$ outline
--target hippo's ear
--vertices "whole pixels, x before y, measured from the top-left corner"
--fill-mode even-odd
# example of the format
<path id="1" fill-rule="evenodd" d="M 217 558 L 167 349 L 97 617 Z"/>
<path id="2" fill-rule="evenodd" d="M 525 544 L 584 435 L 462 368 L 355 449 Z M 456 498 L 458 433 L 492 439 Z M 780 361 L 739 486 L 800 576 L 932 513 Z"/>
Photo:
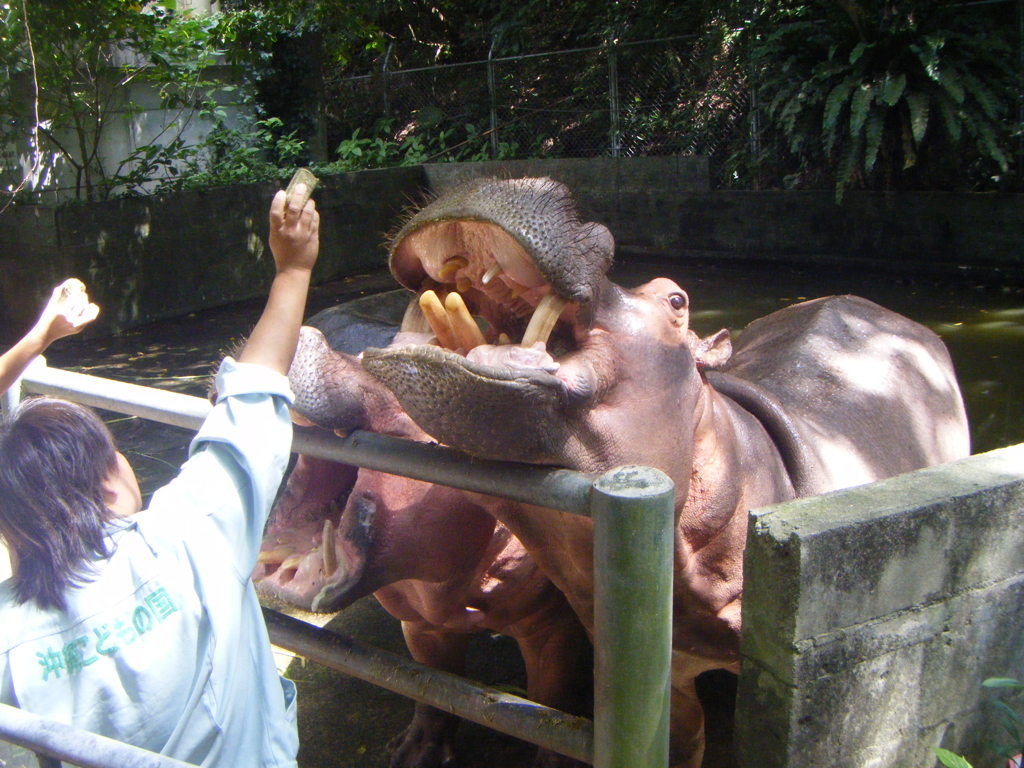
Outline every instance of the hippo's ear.
<path id="1" fill-rule="evenodd" d="M 732 352 L 731 335 L 728 329 L 722 329 L 717 332 L 704 338 L 698 338 L 693 353 L 697 367 L 701 370 L 707 368 L 714 369 L 722 366 L 730 359 Z"/>

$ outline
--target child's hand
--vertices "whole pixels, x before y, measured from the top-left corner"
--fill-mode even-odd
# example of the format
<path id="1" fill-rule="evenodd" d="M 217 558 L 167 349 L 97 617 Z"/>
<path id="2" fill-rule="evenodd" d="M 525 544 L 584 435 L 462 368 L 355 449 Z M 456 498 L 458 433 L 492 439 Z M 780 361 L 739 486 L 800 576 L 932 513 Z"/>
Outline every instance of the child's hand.
<path id="1" fill-rule="evenodd" d="M 84 284 L 76 278 L 69 278 L 54 288 L 51 297 L 35 325 L 45 346 L 58 339 L 78 333 L 98 316 L 99 307 L 90 301 Z"/>
<path id="2" fill-rule="evenodd" d="M 316 210 L 314 201 L 310 199 L 301 209 L 298 204 L 303 196 L 304 185 L 299 185 L 289 201 L 284 190 L 278 191 L 273 200 L 270 211 L 270 225 L 269 244 L 279 272 L 297 268 L 311 270 L 317 258 L 319 246 L 318 232 L 319 224 L 319 215 Z"/>

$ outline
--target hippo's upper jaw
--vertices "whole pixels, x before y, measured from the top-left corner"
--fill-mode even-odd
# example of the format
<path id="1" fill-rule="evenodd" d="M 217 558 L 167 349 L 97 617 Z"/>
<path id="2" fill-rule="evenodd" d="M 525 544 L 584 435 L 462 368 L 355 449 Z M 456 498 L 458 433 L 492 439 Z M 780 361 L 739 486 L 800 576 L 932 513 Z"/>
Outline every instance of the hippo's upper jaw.
<path id="1" fill-rule="evenodd" d="M 589 344 L 594 303 L 601 298 L 614 248 L 612 236 L 601 224 L 580 222 L 566 187 L 549 179 L 478 179 L 440 197 L 413 216 L 392 241 L 390 267 L 398 280 L 418 293 L 392 348 L 365 350 L 362 365 L 392 390 L 408 414 L 427 432 L 440 441 L 482 456 L 543 462 L 551 460 L 552 448 L 564 442 L 555 413 L 585 402 L 594 392 L 594 374 L 578 349 Z"/>

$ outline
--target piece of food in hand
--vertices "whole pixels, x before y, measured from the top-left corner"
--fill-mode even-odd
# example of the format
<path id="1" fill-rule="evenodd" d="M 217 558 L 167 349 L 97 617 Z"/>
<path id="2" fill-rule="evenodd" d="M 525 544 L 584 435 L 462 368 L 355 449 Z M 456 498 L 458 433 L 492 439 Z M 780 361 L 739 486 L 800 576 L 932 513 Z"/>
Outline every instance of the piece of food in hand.
<path id="1" fill-rule="evenodd" d="M 294 194 L 296 194 L 296 188 L 301 184 L 305 184 L 305 190 L 302 197 L 299 201 L 299 209 L 302 210 L 318 184 L 318 178 L 309 170 L 305 168 L 299 168 L 295 173 L 290 181 L 286 190 L 286 210 L 290 205 Z"/>

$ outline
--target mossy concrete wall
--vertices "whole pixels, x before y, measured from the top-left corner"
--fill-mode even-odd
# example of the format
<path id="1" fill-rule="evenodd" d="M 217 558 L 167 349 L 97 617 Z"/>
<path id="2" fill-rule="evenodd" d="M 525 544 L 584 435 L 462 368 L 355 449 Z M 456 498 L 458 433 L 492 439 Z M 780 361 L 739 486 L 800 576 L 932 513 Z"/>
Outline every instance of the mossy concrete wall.
<path id="1" fill-rule="evenodd" d="M 917 192 L 884 193 L 849 191 L 840 205 L 831 191 L 757 191 L 711 190 L 707 157 L 644 157 L 638 158 L 571 160 L 532 160 L 424 166 L 431 188 L 442 188 L 468 175 L 548 175 L 569 185 L 587 218 L 605 223 L 615 236 L 620 256 L 647 255 L 670 259 L 701 258 L 819 262 L 825 260 L 876 269 L 909 272 L 930 271 L 974 272 L 1000 280 L 1002 271 L 1015 279 L 1024 279 L 1024 194 Z"/>
<path id="2" fill-rule="evenodd" d="M 737 744 L 742 768 L 866 768 L 936 765 L 933 747 L 941 746 L 970 757 L 974 765 L 996 765 L 995 757 L 985 746 L 987 739 L 999 740 L 998 717 L 990 705 L 996 694 L 980 686 L 986 677 L 1024 677 L 1024 448 L 1022 444 L 857 488 L 773 506 L 751 513 L 746 555 L 741 672 L 737 700 Z"/>
<path id="3" fill-rule="evenodd" d="M 33 322 L 52 286 L 67 276 L 80 277 L 103 312 L 89 332 L 102 334 L 266 294 L 273 271 L 273 259 L 266 245 L 269 204 L 277 187 L 272 184 L 252 184 L 188 191 L 169 196 L 123 199 L 86 205 L 48 206 L 13 206 L 0 215 L 0 335 L 11 341 Z M 316 283 L 378 269 L 385 266 L 384 235 L 424 186 L 422 169 L 412 168 L 332 176 L 322 180 L 315 197 L 321 216 L 321 254 L 313 277 Z"/>
<path id="4" fill-rule="evenodd" d="M 931 193 L 882 194 L 851 192 L 840 207 L 829 192 L 748 192 L 712 190 L 706 157 L 646 157 L 514 161 L 432 165 L 351 173 L 325 178 L 316 195 L 322 223 L 322 252 L 314 279 L 323 282 L 385 265 L 384 239 L 409 205 L 469 175 L 547 175 L 565 182 L 577 197 L 584 218 L 605 223 L 616 238 L 620 260 L 639 255 L 678 260 L 703 258 L 841 262 L 912 273 L 924 270 L 977 271 L 987 280 L 1024 279 L 1024 195 Z M 87 332 L 99 334 L 263 294 L 273 269 L 265 244 L 267 207 L 274 185 L 241 185 L 67 207 L 13 206 L 0 215 L 0 340 L 14 338 L 31 324 L 51 286 L 67 275 L 81 276 L 104 309 L 101 319 Z"/>

